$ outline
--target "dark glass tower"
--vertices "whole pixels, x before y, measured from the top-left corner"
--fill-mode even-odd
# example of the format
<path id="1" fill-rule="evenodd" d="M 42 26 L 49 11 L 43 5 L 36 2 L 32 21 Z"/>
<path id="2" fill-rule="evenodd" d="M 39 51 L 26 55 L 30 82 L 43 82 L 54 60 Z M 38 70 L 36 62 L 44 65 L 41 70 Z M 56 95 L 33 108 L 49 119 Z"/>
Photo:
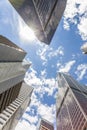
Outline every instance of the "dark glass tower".
<path id="1" fill-rule="evenodd" d="M 63 14 L 64 10 L 66 6 L 66 1 L 68 0 L 20 0 L 22 1 L 18 0 L 9 0 L 14 7 L 21 16 L 25 22 L 26 22 L 28 26 L 34 30 L 35 34 L 39 40 L 46 43 L 46 44 L 50 44 L 50 40 L 51 41 L 57 27 Z"/>
<path id="2" fill-rule="evenodd" d="M 58 76 L 58 87 L 59 91 L 57 101 L 57 113 L 56 117 L 57 125 L 57 130 L 87 130 L 87 87 L 82 85 L 81 85 L 68 74 L 63 73 L 59 73 Z"/>

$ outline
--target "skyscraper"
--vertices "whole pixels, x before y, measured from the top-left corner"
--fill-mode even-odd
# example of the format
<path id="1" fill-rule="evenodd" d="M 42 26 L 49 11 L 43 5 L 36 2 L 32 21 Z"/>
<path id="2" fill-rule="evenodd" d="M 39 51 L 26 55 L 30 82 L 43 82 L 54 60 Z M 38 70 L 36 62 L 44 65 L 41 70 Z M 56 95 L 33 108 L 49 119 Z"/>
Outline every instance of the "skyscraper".
<path id="1" fill-rule="evenodd" d="M 63 14 L 64 10 L 65 9 L 67 0 L 20 0 L 22 1 L 18 0 L 9 0 L 14 7 L 21 16 L 27 25 L 31 28 L 32 28 L 35 34 L 39 40 L 47 44 L 50 44 L 51 41 L 57 27 Z"/>
<path id="2" fill-rule="evenodd" d="M 44 119 L 41 119 L 39 129 L 37 130 L 54 130 L 53 124 L 48 121 Z"/>
<path id="3" fill-rule="evenodd" d="M 81 46 L 81 50 L 82 50 L 84 54 L 87 54 L 87 43 L 86 43 Z"/>
<path id="4" fill-rule="evenodd" d="M 23 80 L 26 72 L 30 65 L 30 63 L 24 63 L 23 60 L 24 56 L 25 58 L 26 52 L 22 49 L 20 48 L 16 45 L 6 38 L 0 35 L 0 130 L 14 130 L 15 128 L 15 126 L 18 122 L 20 118 L 25 110 L 27 106 L 30 102 L 31 99 L 30 99 L 32 92 L 32 87 L 28 86 Z"/>
<path id="5" fill-rule="evenodd" d="M 58 89 L 59 89 L 57 101 L 57 113 L 56 117 L 57 125 L 57 130 L 87 130 L 87 87 L 83 85 L 80 84 L 75 80 L 68 74 L 63 73 L 59 73 L 58 76 Z"/>

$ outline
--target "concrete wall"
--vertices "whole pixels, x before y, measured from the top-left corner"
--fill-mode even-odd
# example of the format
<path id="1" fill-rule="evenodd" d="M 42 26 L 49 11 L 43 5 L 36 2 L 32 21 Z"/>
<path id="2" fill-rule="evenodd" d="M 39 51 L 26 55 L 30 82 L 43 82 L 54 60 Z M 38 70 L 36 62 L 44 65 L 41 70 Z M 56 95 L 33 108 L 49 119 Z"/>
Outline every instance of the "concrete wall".
<path id="1" fill-rule="evenodd" d="M 28 86 L 24 83 L 23 82 L 20 93 L 18 97 L 18 99 L 17 97 L 15 101 L 14 101 L 3 111 L 2 112 L 0 115 L 0 130 L 15 130 L 15 126 L 16 126 L 19 120 L 26 109 L 27 108 L 27 104 L 28 106 L 30 102 L 30 97 L 33 89 L 31 88 L 33 87 Z"/>

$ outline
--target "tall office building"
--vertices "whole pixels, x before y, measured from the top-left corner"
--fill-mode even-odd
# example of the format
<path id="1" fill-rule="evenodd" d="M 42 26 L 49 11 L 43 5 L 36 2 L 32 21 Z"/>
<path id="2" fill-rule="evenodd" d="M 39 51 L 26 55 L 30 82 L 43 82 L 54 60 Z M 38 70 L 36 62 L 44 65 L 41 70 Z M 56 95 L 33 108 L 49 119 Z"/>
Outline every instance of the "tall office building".
<path id="1" fill-rule="evenodd" d="M 84 54 L 87 54 L 87 43 L 86 43 L 81 46 L 81 50 L 82 50 Z"/>
<path id="2" fill-rule="evenodd" d="M 32 29 L 39 40 L 47 44 L 50 44 L 51 41 L 57 27 L 59 23 L 65 9 L 67 0 L 20 0 L 22 1 L 18 0 L 9 0 L 14 7 L 21 16 L 27 25 Z"/>
<path id="3" fill-rule="evenodd" d="M 53 124 L 48 121 L 44 119 L 41 119 L 40 123 L 39 128 L 38 130 L 54 130 Z"/>
<path id="4" fill-rule="evenodd" d="M 25 57 L 26 53 L 23 49 L 20 48 L 16 45 L 10 41 L 6 38 L 0 35 L 0 130 L 13 130 L 15 129 L 15 125 L 17 124 L 19 120 L 26 108 L 29 104 L 31 99 L 30 99 L 32 92 L 32 87 L 28 86 L 23 80 L 26 72 L 30 65 L 29 63 L 24 63 L 22 62 L 24 57 Z"/>
<path id="5" fill-rule="evenodd" d="M 58 84 L 59 92 L 57 100 L 57 113 L 56 118 L 57 120 L 56 119 L 57 125 L 57 130 L 87 130 L 87 87 L 83 85 L 81 85 L 68 74 L 63 73 L 59 73 L 58 76 Z"/>

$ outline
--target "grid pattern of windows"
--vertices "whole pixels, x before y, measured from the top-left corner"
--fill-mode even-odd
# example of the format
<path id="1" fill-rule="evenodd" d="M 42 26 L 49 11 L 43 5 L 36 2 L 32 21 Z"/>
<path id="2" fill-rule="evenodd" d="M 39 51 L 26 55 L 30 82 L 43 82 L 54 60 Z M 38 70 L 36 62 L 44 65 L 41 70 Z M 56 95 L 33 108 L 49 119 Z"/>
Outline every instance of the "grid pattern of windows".
<path id="1" fill-rule="evenodd" d="M 85 87 L 81 85 L 69 75 L 63 74 L 63 75 L 65 78 L 70 87 L 70 88 L 74 89 L 78 89 L 76 90 L 81 91 L 87 94 L 87 90 L 86 87 Z"/>
<path id="2" fill-rule="evenodd" d="M 73 91 L 75 95 L 78 100 L 78 101 L 83 109 L 86 115 L 87 115 L 87 95 L 85 95 L 85 94 L 80 92 L 73 89 L 72 91 Z"/>
<path id="3" fill-rule="evenodd" d="M 41 129 L 39 130 L 51 130 L 45 127 L 45 126 L 41 126 Z"/>
<path id="4" fill-rule="evenodd" d="M 22 82 L 19 83 L 6 91 L 1 94 L 0 95 L 0 112 L 2 112 L 10 103 L 16 99 L 19 93 L 21 86 Z"/>
<path id="5" fill-rule="evenodd" d="M 7 106 L 5 110 L 2 111 L 2 113 L 0 113 L 0 130 L 13 130 L 15 126 L 16 126 L 18 121 L 22 115 L 26 108 L 28 103 L 30 100 L 30 96 L 31 94 L 30 93 L 32 92 L 32 88 L 27 85 L 24 83 L 23 83 L 21 87 L 21 89 L 20 93 L 17 97 L 13 102 L 8 105 L 10 106 Z"/>
<path id="6" fill-rule="evenodd" d="M 79 106 L 72 95 L 72 94 L 69 90 L 69 93 L 68 93 L 66 101 L 68 109 L 72 123 L 73 129 L 76 130 L 80 130 L 78 129 L 83 130 L 83 126 L 86 124 L 86 120 Z M 68 102 L 68 100 L 69 98 L 70 102 Z"/>
<path id="7" fill-rule="evenodd" d="M 51 124 L 51 123 L 47 121 L 42 119 L 40 125 L 39 130 L 54 130 L 53 124 Z"/>
<path id="8" fill-rule="evenodd" d="M 34 0 L 36 8 L 37 8 L 37 11 L 42 24 L 44 29 L 45 29 L 45 27 L 49 20 L 50 16 L 52 13 L 52 11 L 56 1 L 59 1 L 57 0 Z"/>
<path id="9" fill-rule="evenodd" d="M 72 130 L 72 125 L 71 124 L 69 115 L 68 110 L 66 105 L 64 104 L 61 109 L 60 114 L 59 112 L 57 119 L 58 117 L 58 123 L 57 121 L 58 126 L 57 124 L 57 130 Z"/>
<path id="10" fill-rule="evenodd" d="M 47 44 L 51 44 L 50 43 L 54 34 L 59 23 L 65 9 L 67 0 L 9 0 L 14 7 L 21 16 L 28 26 L 31 27 L 32 30 L 34 30 L 35 34 L 39 40 Z"/>
<path id="11" fill-rule="evenodd" d="M 64 101 L 64 102 L 61 108 L 57 118 L 58 118 L 57 121 L 57 130 L 85 130 L 86 127 L 87 129 L 86 123 L 87 125 L 87 122 L 80 108 L 72 94 L 71 90 L 69 90 L 65 100 Z M 79 96 L 78 98 L 80 98 Z"/>

